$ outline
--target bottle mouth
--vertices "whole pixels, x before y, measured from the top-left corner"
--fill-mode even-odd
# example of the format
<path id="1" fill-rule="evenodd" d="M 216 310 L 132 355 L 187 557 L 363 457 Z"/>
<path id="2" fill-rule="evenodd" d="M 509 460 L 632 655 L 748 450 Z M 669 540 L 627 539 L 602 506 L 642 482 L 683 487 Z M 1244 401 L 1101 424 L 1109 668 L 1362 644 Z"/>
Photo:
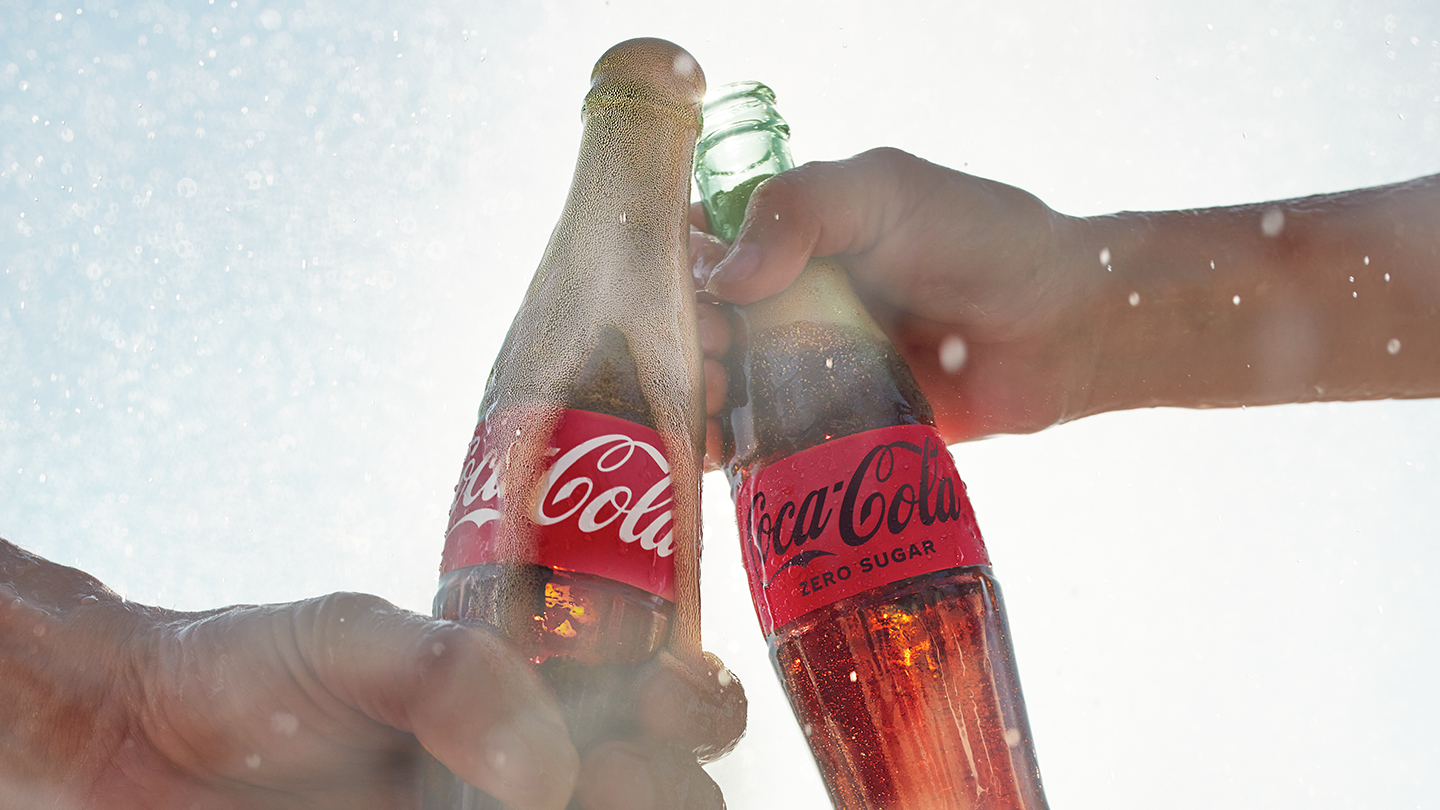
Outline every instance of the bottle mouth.
<path id="1" fill-rule="evenodd" d="M 752 80 L 721 85 L 708 95 L 702 106 L 703 130 L 697 146 L 697 153 L 705 151 L 724 138 L 746 131 L 766 131 L 785 137 L 789 136 L 789 126 L 776 110 L 774 90 L 763 84 Z"/>

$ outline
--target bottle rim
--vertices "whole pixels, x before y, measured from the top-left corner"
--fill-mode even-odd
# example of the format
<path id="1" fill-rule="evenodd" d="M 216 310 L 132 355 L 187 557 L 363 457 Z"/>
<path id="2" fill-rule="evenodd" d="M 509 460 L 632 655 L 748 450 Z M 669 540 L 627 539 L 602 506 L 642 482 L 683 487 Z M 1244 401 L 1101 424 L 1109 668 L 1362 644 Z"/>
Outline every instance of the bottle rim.
<path id="1" fill-rule="evenodd" d="M 708 95 L 702 106 L 702 132 L 696 147 L 697 158 L 719 141 L 740 132 L 751 131 L 769 131 L 787 139 L 790 133 L 788 124 L 775 108 L 775 93 L 770 87 L 757 81 L 740 81 L 719 86 Z"/>

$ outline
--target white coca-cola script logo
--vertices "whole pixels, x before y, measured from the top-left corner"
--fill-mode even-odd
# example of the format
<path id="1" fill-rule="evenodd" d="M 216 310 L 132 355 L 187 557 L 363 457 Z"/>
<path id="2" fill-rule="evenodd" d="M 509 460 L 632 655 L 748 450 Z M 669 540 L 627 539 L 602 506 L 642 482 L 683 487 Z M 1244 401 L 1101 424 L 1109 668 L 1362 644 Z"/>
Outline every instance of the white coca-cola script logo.
<path id="1" fill-rule="evenodd" d="M 662 451 L 649 443 L 618 432 L 591 437 L 564 452 L 552 447 L 549 454 L 559 456 L 546 472 L 532 518 L 537 525 L 549 526 L 571 522 L 580 532 L 595 533 L 618 522 L 617 535 L 624 543 L 635 543 L 663 558 L 673 555 L 673 518 L 670 469 Z M 484 456 L 482 436 L 474 437 L 452 511 L 452 532 L 467 522 L 479 527 L 500 520 L 499 500 L 502 490 L 497 458 Z"/>

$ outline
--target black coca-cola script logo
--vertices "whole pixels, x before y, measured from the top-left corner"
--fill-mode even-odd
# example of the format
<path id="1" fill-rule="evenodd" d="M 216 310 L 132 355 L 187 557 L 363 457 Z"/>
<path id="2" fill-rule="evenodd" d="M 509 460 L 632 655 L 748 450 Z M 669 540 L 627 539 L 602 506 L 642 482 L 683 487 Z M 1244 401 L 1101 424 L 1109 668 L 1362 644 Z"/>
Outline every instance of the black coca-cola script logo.
<path id="1" fill-rule="evenodd" d="M 942 442 L 927 436 L 920 444 L 902 440 L 873 446 L 859 461 L 846 478 L 804 492 L 805 486 L 790 488 L 781 483 L 769 486 L 762 471 L 760 485 L 753 493 L 743 525 L 752 571 L 764 571 L 766 588 L 783 570 L 807 566 L 811 561 L 838 553 L 827 548 L 838 542 L 855 549 L 873 541 L 897 538 L 916 521 L 924 528 L 959 520 L 966 514 L 964 492 Z M 784 487 L 796 497 L 781 501 L 770 493 Z M 823 465 L 805 465 L 813 469 Z"/>

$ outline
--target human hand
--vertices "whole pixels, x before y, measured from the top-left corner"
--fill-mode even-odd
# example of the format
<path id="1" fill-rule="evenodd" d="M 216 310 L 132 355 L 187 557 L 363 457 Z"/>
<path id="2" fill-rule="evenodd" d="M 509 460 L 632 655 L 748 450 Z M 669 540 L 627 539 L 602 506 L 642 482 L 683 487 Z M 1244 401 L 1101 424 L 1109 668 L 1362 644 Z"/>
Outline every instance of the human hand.
<path id="1" fill-rule="evenodd" d="M 644 732 L 638 739 L 601 743 L 578 758 L 548 689 L 505 641 L 483 630 L 425 618 L 363 594 L 337 594 L 290 604 L 234 607 L 185 614 L 126 602 L 85 573 L 51 563 L 0 540 L 0 729 L 0 791 L 18 807 L 105 808 L 387 808 L 417 806 L 416 766 L 426 749 L 454 772 L 518 810 L 559 810 L 575 794 L 583 808 L 724 807 L 718 791 L 695 760 L 726 751 L 740 734 L 732 715 L 716 716 L 718 660 L 704 677 L 673 661 L 656 661 L 635 684 L 636 725 Z"/>
<path id="2" fill-rule="evenodd" d="M 754 193 L 735 244 L 729 250 L 711 237 L 692 233 L 691 254 L 698 285 L 720 300 L 744 305 L 781 291 L 795 279 L 811 256 L 835 256 L 848 269 L 857 292 L 908 362 L 933 407 L 940 432 L 951 442 L 992 434 L 1032 432 L 1084 414 L 1097 324 L 1083 313 L 1096 284 L 1074 271 L 1066 241 L 1074 223 L 1024 191 L 941 167 L 895 149 L 876 149 L 840 162 L 807 164 L 770 179 Z M 732 339 L 723 309 L 701 302 L 700 333 L 705 355 L 707 406 L 712 417 L 719 411 L 727 382 L 722 358 Z M 717 459 L 717 431 L 710 430 L 710 456 Z M 697 207 L 692 213 L 692 226 L 705 227 Z"/>

